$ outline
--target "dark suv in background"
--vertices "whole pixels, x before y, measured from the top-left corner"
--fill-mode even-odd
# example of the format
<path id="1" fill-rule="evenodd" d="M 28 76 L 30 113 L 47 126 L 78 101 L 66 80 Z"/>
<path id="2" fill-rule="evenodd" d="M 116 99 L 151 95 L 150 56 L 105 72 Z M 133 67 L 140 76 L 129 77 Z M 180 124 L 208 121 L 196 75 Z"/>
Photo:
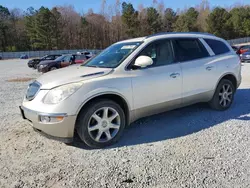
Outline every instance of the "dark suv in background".
<path id="1" fill-rule="evenodd" d="M 58 54 L 53 54 L 51 55 L 47 55 L 42 57 L 38 59 L 33 59 L 28 62 L 28 67 L 33 68 L 35 68 L 36 69 L 38 64 L 43 61 L 52 60 L 54 60 L 62 55 Z"/>

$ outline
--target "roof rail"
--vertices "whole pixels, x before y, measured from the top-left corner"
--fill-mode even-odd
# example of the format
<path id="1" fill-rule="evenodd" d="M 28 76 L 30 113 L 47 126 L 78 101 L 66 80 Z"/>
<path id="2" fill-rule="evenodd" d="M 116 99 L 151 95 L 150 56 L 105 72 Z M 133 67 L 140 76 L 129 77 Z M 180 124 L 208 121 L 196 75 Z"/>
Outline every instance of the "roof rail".
<path id="1" fill-rule="evenodd" d="M 201 32 L 159 32 L 161 33 L 156 33 L 148 36 L 145 38 L 150 38 L 151 37 L 163 35 L 172 34 L 200 34 L 204 35 L 215 36 L 215 35 L 209 33 Z"/>

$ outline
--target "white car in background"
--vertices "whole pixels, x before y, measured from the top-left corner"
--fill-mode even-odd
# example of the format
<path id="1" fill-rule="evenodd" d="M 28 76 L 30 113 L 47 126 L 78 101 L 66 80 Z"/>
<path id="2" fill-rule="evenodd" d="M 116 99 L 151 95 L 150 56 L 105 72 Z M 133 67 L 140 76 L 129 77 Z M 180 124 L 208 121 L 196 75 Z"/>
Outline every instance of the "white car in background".
<path id="1" fill-rule="evenodd" d="M 39 77 L 36 81 L 30 84 L 23 102 L 20 108 L 24 119 L 28 120 L 32 125 L 34 129 L 45 135 L 54 139 L 69 143 L 73 141 L 75 128 L 83 142 L 94 148 L 100 148 L 108 146 L 117 142 L 123 133 L 125 127 L 140 118 L 200 102 L 207 102 L 214 110 L 227 110 L 233 102 L 235 93 L 241 82 L 241 65 L 239 57 L 225 40 L 209 34 L 199 33 L 163 33 L 150 36 L 123 41 L 113 44 L 98 55 L 83 65 L 70 67 L 66 69 L 57 70 Z"/>

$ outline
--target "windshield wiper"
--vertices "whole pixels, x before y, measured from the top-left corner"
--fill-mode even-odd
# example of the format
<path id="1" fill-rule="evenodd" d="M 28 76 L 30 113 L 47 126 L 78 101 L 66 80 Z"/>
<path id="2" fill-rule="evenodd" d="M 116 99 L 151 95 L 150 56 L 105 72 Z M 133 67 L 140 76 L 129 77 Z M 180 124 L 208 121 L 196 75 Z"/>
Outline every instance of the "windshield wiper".
<path id="1" fill-rule="evenodd" d="M 92 67 L 99 68 L 99 66 L 93 65 L 84 65 L 87 67 Z"/>

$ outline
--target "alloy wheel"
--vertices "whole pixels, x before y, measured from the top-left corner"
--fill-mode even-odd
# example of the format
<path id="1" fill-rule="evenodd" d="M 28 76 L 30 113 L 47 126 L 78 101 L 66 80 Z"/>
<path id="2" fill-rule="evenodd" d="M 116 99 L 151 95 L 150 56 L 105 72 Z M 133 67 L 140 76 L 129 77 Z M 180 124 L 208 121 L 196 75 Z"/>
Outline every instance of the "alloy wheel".
<path id="1" fill-rule="evenodd" d="M 233 97 L 233 88 L 228 84 L 224 84 L 221 89 L 219 93 L 219 102 L 222 107 L 226 107 L 230 105 L 232 101 Z"/>
<path id="2" fill-rule="evenodd" d="M 119 113 L 114 109 L 110 107 L 103 107 L 94 112 L 90 118 L 88 124 L 88 132 L 91 138 L 97 142 L 107 142 L 114 138 L 117 134 L 120 128 L 121 124 L 121 119 Z"/>

